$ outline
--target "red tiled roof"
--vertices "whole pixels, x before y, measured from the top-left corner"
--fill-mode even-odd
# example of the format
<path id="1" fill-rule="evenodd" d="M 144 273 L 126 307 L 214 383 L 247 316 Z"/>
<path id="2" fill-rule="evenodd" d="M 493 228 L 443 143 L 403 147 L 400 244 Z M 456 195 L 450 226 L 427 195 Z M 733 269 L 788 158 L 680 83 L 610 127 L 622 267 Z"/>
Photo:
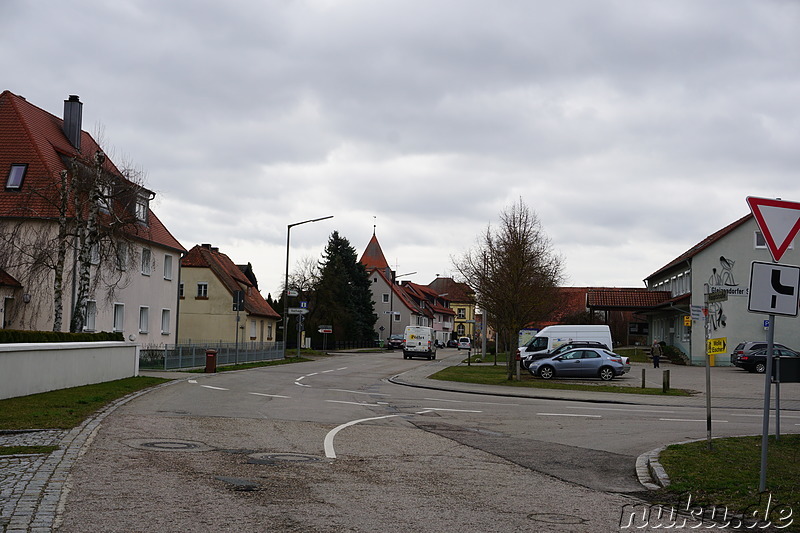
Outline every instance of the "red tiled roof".
<path id="1" fill-rule="evenodd" d="M 613 308 L 628 309 L 639 309 L 655 307 L 663 303 L 671 298 L 671 293 L 668 291 L 653 291 L 643 288 L 591 288 L 586 291 L 586 302 L 588 307 L 609 309 Z"/>
<path id="2" fill-rule="evenodd" d="M 81 130 L 81 151 L 76 150 L 70 143 L 63 131 L 63 120 L 28 102 L 24 98 L 7 91 L 0 92 L 0 179 L 8 178 L 6 174 L 13 164 L 28 164 L 21 190 L 17 191 L 0 188 L 0 216 L 14 218 L 38 218 L 53 219 L 58 217 L 58 208 L 40 191 L 53 191 L 57 186 L 60 172 L 67 168 L 62 158 L 83 158 L 88 154 L 94 154 L 100 148 L 91 135 Z M 151 210 L 148 215 L 149 228 L 143 226 L 130 230 L 136 238 L 184 252 L 185 248 L 173 237 Z M 125 180 L 108 156 L 104 167 L 110 172 Z M 38 191 L 38 194 L 24 194 L 30 191 Z"/>
<path id="3" fill-rule="evenodd" d="M 374 268 L 381 269 L 386 269 L 389 267 L 375 234 L 374 233 L 359 262 L 363 264 L 368 269 Z"/>
<path id="4" fill-rule="evenodd" d="M 2 269 L 0 269 L 0 286 L 22 287 L 22 285 L 12 276 L 6 272 Z"/>
<path id="5" fill-rule="evenodd" d="M 228 256 L 210 245 L 196 245 L 181 260 L 182 268 L 209 268 L 223 284 L 233 296 L 234 291 L 243 290 L 245 294 L 245 311 L 250 314 L 275 318 L 281 317 L 267 302 L 246 275 L 234 263 Z"/>
<path id="6" fill-rule="evenodd" d="M 676 258 L 666 265 L 650 275 L 647 279 L 652 278 L 691 258 L 698 253 L 725 236 L 752 218 L 752 214 L 747 214 L 739 219 L 718 231 L 708 236 L 704 239 Z"/>
<path id="7" fill-rule="evenodd" d="M 475 299 L 474 291 L 465 283 L 457 282 L 451 278 L 439 277 L 427 285 L 439 294 L 447 293 L 447 299 L 452 302 L 467 303 L 474 303 Z"/>

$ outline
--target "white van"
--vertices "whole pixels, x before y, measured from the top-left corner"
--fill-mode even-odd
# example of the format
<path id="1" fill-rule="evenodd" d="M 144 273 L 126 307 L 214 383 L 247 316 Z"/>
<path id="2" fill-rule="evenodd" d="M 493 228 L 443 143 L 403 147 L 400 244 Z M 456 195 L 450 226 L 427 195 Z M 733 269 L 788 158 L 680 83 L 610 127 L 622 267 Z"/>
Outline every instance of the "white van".
<path id="1" fill-rule="evenodd" d="M 609 350 L 613 349 L 610 328 L 606 325 L 552 325 L 541 329 L 526 345 L 518 347 L 518 355 L 523 360 L 530 360 L 542 356 L 564 344 L 571 341 L 595 341 L 606 345 Z"/>
<path id="2" fill-rule="evenodd" d="M 409 359 L 415 356 L 423 356 L 431 360 L 436 358 L 436 347 L 434 330 L 430 327 L 418 326 L 406 326 L 404 333 L 404 346 L 403 351 L 404 359 Z"/>

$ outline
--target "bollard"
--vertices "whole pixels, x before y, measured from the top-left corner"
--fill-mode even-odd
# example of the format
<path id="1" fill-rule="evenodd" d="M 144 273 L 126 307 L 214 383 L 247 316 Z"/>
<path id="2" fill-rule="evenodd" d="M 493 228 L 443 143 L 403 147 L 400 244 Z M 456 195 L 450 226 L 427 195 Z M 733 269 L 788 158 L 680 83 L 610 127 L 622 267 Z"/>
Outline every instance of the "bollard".
<path id="1" fill-rule="evenodd" d="M 662 384 L 662 392 L 665 393 L 669 391 L 670 387 L 670 370 L 664 370 L 662 374 L 663 381 Z"/>
<path id="2" fill-rule="evenodd" d="M 204 372 L 207 373 L 216 373 L 216 361 L 217 351 L 213 349 L 206 349 L 206 364 Z"/>
<path id="3" fill-rule="evenodd" d="M 642 368 L 641 377 L 641 388 L 646 388 L 646 379 L 645 377 L 646 373 L 646 369 L 644 368 Z"/>

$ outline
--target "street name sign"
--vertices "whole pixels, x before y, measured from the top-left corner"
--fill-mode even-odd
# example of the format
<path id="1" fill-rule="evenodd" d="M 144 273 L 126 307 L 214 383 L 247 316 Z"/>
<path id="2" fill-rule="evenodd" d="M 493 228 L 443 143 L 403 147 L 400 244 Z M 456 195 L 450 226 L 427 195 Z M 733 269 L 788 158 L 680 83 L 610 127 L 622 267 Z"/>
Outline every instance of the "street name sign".
<path id="1" fill-rule="evenodd" d="M 800 229 L 800 203 L 774 199 L 747 197 L 747 202 L 760 230 L 764 237 L 767 246 L 774 259 L 777 263 L 789 247 Z"/>
<path id="2" fill-rule="evenodd" d="M 751 265 L 750 287 L 748 303 L 748 311 L 773 315 L 798 316 L 798 293 L 800 293 L 800 267 L 794 266 L 754 261 Z"/>
<path id="3" fill-rule="evenodd" d="M 289 307 L 287 311 L 289 315 L 302 315 L 307 313 L 310 311 L 306 308 Z"/>

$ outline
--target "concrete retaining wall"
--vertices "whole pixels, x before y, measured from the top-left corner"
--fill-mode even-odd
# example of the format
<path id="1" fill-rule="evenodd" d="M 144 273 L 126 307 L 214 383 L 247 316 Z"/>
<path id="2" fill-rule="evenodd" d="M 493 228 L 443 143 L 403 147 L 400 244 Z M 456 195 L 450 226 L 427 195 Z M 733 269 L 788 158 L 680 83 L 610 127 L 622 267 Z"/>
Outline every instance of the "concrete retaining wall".
<path id="1" fill-rule="evenodd" d="M 108 341 L 104 342 L 62 343 L 40 343 L 0 344 L 0 399 L 15 397 L 89 384 L 111 381 L 138 375 L 138 346 L 129 343 Z"/>

